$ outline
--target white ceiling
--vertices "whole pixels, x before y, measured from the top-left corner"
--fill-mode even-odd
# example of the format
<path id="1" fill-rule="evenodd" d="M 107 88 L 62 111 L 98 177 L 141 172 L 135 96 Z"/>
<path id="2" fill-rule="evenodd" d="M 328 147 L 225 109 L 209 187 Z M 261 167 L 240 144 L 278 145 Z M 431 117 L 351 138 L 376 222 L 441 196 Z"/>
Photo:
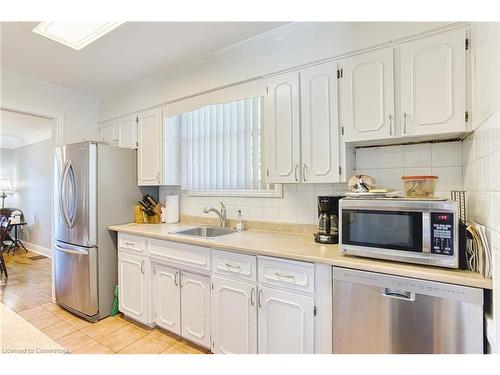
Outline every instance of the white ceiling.
<path id="1" fill-rule="evenodd" d="M 0 148 L 12 149 L 39 142 L 52 138 L 52 128 L 54 120 L 43 117 L 0 109 Z"/>
<path id="2" fill-rule="evenodd" d="M 81 50 L 77 51 L 31 32 L 38 22 L 0 22 L 1 44 L 0 63 L 1 69 L 97 96 L 103 95 L 137 81 L 171 69 L 188 62 L 284 24 L 277 22 L 127 22 Z"/>

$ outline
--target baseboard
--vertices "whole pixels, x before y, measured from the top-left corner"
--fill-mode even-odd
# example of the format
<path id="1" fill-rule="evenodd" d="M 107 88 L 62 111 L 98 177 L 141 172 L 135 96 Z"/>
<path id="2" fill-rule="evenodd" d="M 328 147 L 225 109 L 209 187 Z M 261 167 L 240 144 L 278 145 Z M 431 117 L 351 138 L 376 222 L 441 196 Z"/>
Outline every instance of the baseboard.
<path id="1" fill-rule="evenodd" d="M 39 245 L 25 241 L 23 241 L 23 243 L 26 247 L 29 250 L 36 253 L 52 258 L 52 249 Z"/>

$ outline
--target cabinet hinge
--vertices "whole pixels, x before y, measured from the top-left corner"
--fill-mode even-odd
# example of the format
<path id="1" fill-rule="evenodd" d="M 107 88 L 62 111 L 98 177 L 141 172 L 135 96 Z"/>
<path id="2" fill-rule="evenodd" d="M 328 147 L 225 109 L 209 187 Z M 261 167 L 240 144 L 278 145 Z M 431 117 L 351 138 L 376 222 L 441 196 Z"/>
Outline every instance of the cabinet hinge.
<path id="1" fill-rule="evenodd" d="M 337 71 L 337 79 L 343 78 L 343 68 L 339 69 Z"/>
<path id="2" fill-rule="evenodd" d="M 339 166 L 339 175 L 342 175 L 342 167 Z"/>
<path id="3" fill-rule="evenodd" d="M 318 315 L 317 314 L 317 306 L 314 306 L 313 311 L 314 316 Z"/>
<path id="4" fill-rule="evenodd" d="M 341 135 L 344 135 L 344 128 L 342 125 L 341 130 Z"/>
<path id="5" fill-rule="evenodd" d="M 470 42 L 469 38 L 466 38 L 465 41 L 465 50 L 468 50 L 470 47 Z"/>
<path id="6" fill-rule="evenodd" d="M 341 70 L 337 69 L 337 79 L 340 79 L 340 71 Z"/>
<path id="7" fill-rule="evenodd" d="M 465 111 L 465 122 L 468 122 L 469 120 L 469 111 Z"/>
<path id="8" fill-rule="evenodd" d="M 270 93 L 269 92 L 269 86 L 266 86 L 266 94 Z"/>
<path id="9" fill-rule="evenodd" d="M 267 177 L 271 176 L 270 175 L 269 169 L 267 169 L 266 172 Z"/>
<path id="10" fill-rule="evenodd" d="M 212 348 L 216 347 L 215 346 L 214 341 L 212 341 Z"/>
<path id="11" fill-rule="evenodd" d="M 136 123 L 138 123 L 138 116 L 136 116 Z"/>
<path id="12" fill-rule="evenodd" d="M 211 285 L 211 289 L 214 290 L 214 284 L 212 281 Z"/>

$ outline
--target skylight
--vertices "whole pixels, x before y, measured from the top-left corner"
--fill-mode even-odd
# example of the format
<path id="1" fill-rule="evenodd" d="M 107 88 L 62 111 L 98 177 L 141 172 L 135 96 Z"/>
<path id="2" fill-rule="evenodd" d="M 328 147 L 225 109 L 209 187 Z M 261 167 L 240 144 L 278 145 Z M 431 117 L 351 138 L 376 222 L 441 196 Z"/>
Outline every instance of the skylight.
<path id="1" fill-rule="evenodd" d="M 108 33 L 123 23 L 124 22 L 67 22 L 51 21 L 49 22 L 42 22 L 33 29 L 33 32 L 48 38 L 72 48 L 76 50 L 80 50 L 104 35 Z"/>

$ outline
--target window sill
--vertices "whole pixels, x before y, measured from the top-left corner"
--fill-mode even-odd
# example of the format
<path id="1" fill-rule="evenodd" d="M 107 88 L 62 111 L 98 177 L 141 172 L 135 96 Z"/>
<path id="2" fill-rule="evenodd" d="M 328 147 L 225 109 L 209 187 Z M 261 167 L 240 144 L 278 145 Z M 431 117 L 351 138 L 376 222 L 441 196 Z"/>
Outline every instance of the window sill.
<path id="1" fill-rule="evenodd" d="M 187 191 L 188 196 L 197 197 L 219 196 L 228 197 L 249 197 L 272 198 L 283 198 L 283 189 L 281 184 L 276 184 L 275 189 L 271 190 L 217 190 L 207 191 Z"/>

